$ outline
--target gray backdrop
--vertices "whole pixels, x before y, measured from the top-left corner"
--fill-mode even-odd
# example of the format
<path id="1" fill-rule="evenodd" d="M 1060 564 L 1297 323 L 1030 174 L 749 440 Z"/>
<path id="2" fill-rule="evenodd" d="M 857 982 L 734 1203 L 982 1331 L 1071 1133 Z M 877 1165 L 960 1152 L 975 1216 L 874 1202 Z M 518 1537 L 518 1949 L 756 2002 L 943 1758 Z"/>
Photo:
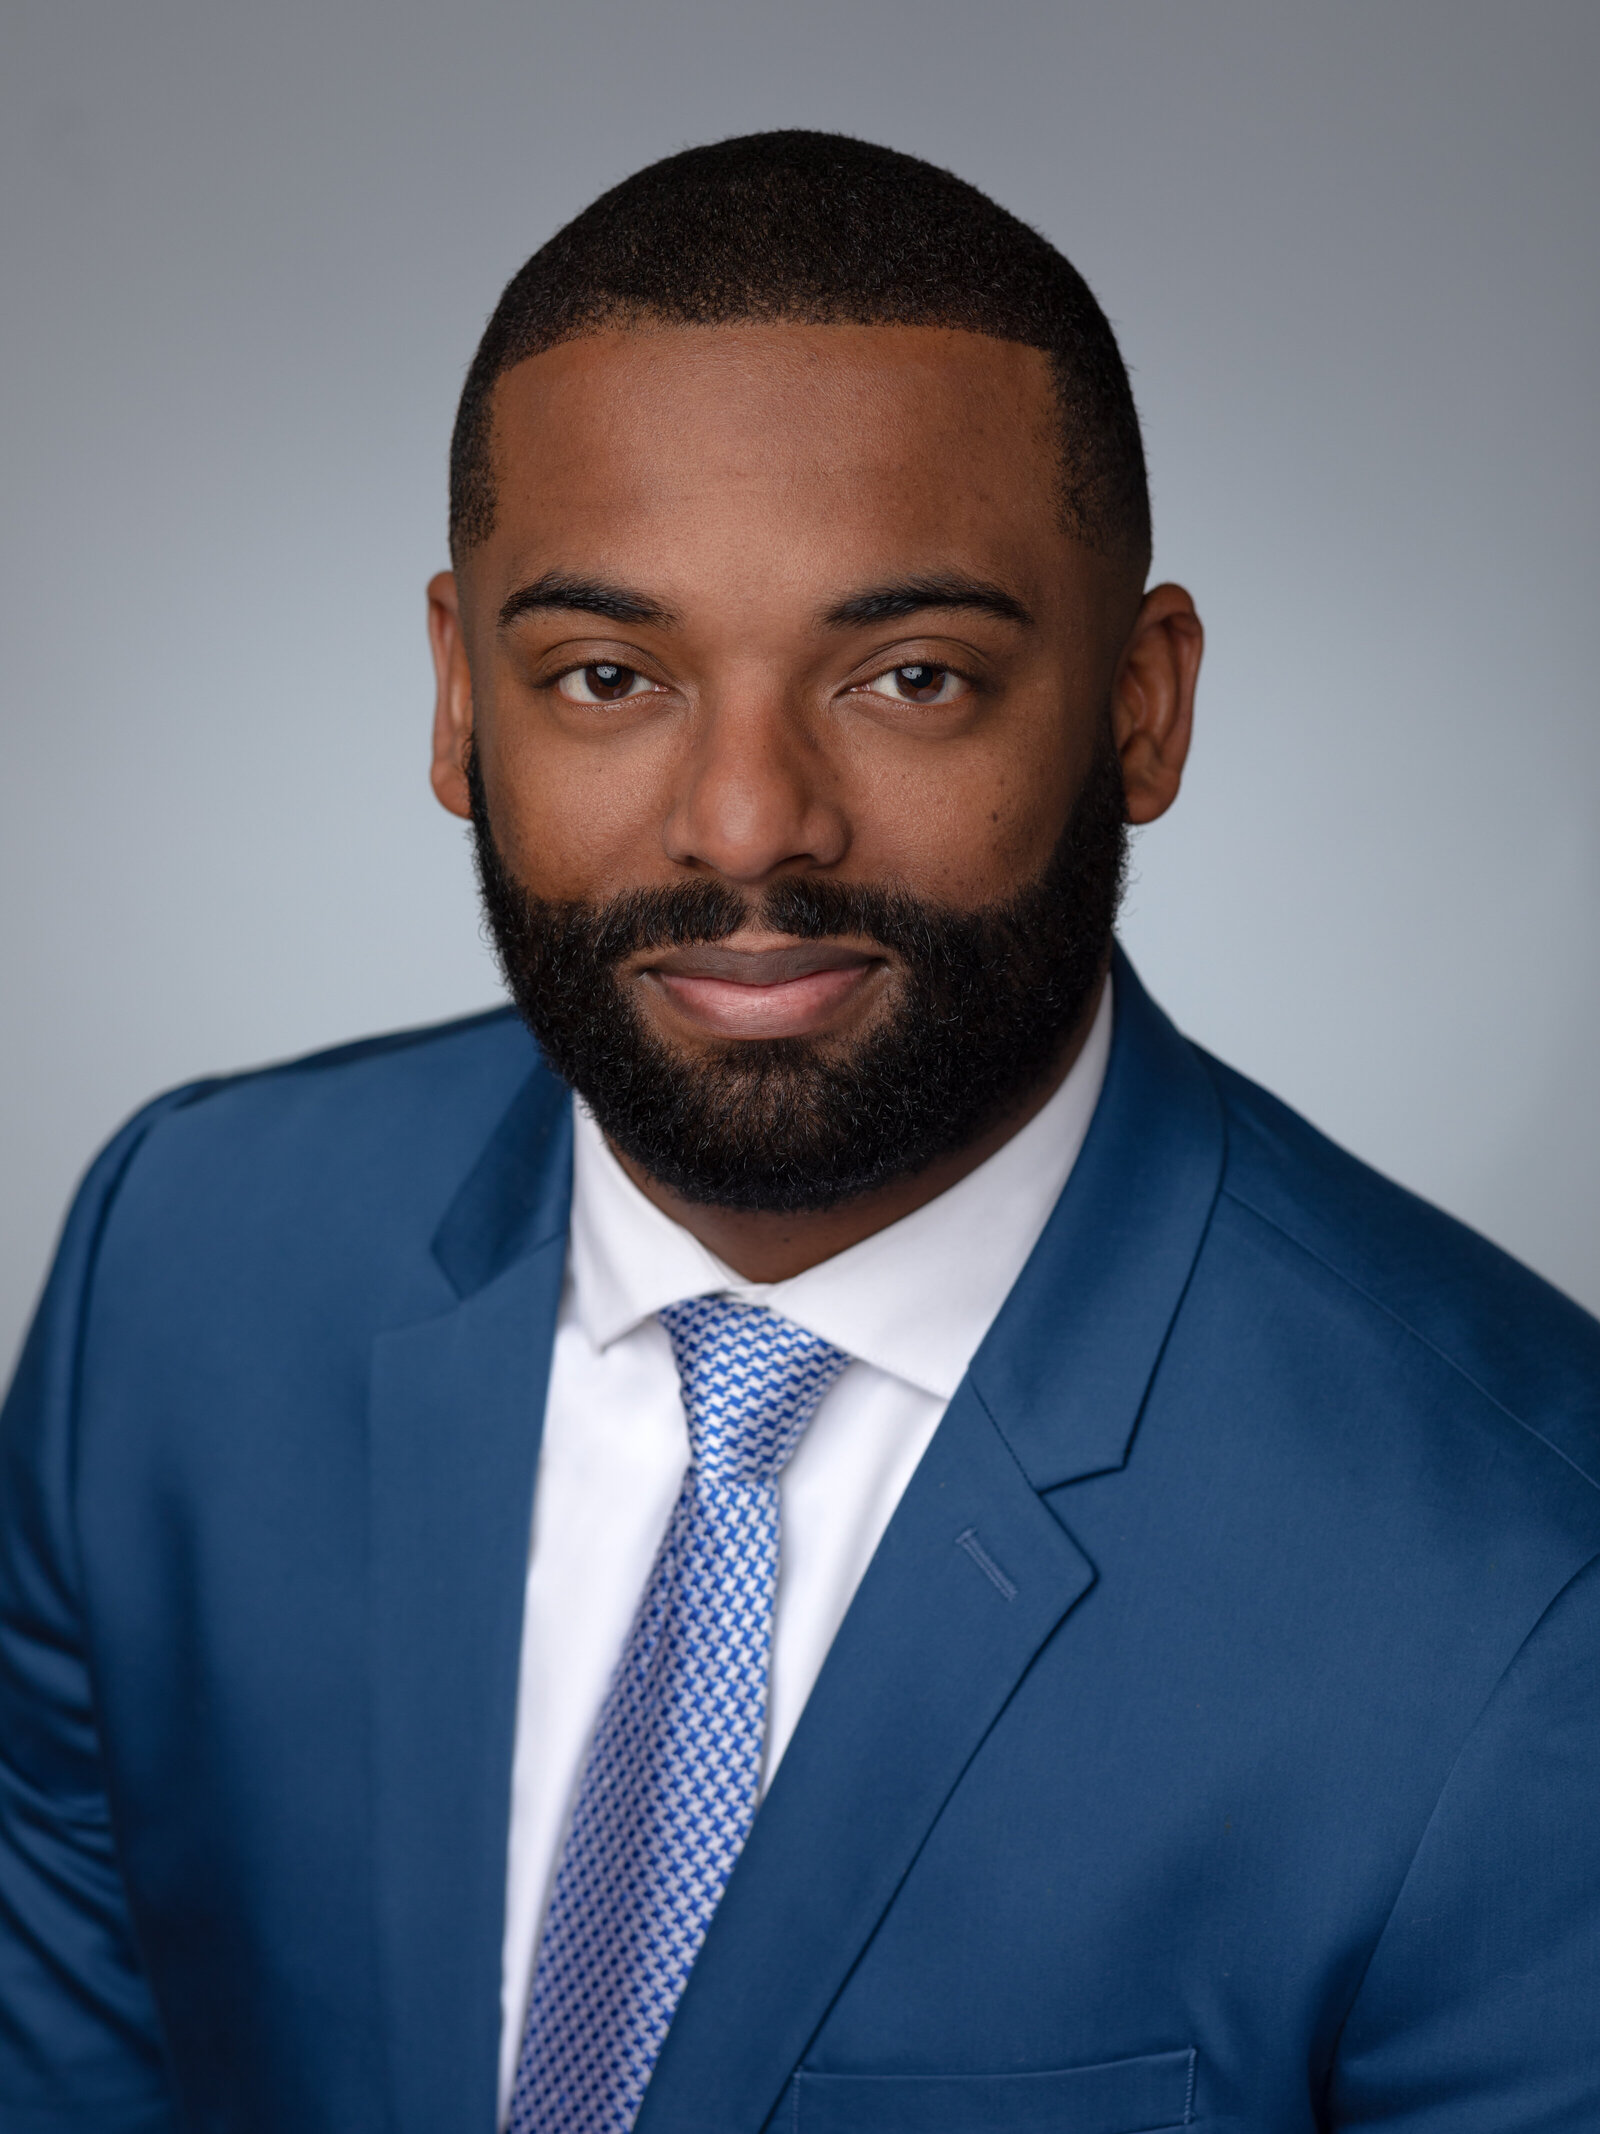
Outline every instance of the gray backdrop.
<path id="1" fill-rule="evenodd" d="M 1335 1135 L 1600 1306 L 1595 1052 L 1600 1048 L 1600 741 L 1596 718 L 1596 210 L 1600 13 L 1590 0 L 1015 5 L 1012 0 L 626 0 L 563 5 L 302 0 L 12 0 L 0 40 L 3 679 L 0 1353 L 19 1333 L 74 1174 L 129 1108 L 165 1083 L 483 1004 L 497 988 L 478 936 L 464 837 L 427 794 L 423 580 L 442 559 L 445 438 L 465 361 L 504 278 L 560 222 L 627 169 L 684 143 L 775 124 L 834 125 L 948 162 L 1047 231 L 1085 271 L 1119 326 L 1148 428 L 1161 572 L 1188 581 L 1211 628 L 1192 778 L 1175 815 L 1143 836 L 1125 936 L 1148 981 L 1191 1033 L 1282 1092 Z"/>

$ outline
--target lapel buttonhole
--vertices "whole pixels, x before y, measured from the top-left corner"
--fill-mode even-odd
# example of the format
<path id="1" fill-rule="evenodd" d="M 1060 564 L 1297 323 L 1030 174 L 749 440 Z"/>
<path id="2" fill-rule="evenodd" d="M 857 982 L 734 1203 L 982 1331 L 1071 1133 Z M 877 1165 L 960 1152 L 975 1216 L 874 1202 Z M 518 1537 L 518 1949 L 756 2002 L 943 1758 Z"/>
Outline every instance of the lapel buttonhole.
<path id="1" fill-rule="evenodd" d="M 956 1537 L 955 1545 L 964 1551 L 1007 1602 L 1015 1600 L 1018 1588 L 984 1548 L 978 1538 L 975 1529 L 969 1526 Z"/>

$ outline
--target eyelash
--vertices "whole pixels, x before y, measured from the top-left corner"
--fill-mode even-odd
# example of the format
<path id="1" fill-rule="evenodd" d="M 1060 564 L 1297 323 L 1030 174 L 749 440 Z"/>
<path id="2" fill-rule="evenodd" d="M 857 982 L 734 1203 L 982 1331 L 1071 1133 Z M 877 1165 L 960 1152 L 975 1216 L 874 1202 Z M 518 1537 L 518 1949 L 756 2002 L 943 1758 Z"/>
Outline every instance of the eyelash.
<path id="1" fill-rule="evenodd" d="M 585 696 L 569 695 L 569 701 L 581 704 L 597 705 L 621 703 L 634 700 L 642 694 L 664 693 L 640 671 L 632 668 L 622 662 L 601 660 L 587 662 L 565 670 L 552 678 L 551 685 L 564 695 L 569 693 L 561 686 L 578 678 L 607 673 L 628 677 L 629 687 L 620 695 L 610 696 L 591 694 Z M 636 682 L 643 682 L 647 685 L 644 691 L 635 691 L 631 685 Z"/>
<path id="2" fill-rule="evenodd" d="M 550 684 L 574 703 L 589 705 L 618 704 L 636 700 L 644 695 L 666 693 L 647 676 L 620 661 L 591 661 L 564 670 L 552 678 Z M 920 708 L 933 708 L 955 700 L 976 686 L 970 677 L 941 662 L 912 660 L 886 668 L 856 686 L 849 693 L 872 693 L 896 703 L 918 705 L 918 697 L 895 694 L 876 685 L 918 672 L 939 678 L 933 686 L 941 692 L 949 682 L 958 685 L 954 696 L 940 696 L 923 702 Z M 619 695 L 597 694 L 587 679 L 590 675 L 628 678 Z M 581 678 L 588 693 L 581 696 L 562 687 Z M 646 684 L 642 690 L 632 686 L 638 683 Z"/>
<path id="3" fill-rule="evenodd" d="M 887 691 L 877 689 L 875 685 L 907 673 L 920 672 L 939 677 L 938 688 L 952 682 L 958 685 L 955 697 L 938 698 L 938 703 L 954 701 L 975 686 L 971 679 L 943 662 L 910 660 L 880 671 L 858 687 L 871 693 L 884 695 L 891 702 L 917 704 L 917 697 L 890 696 Z"/>

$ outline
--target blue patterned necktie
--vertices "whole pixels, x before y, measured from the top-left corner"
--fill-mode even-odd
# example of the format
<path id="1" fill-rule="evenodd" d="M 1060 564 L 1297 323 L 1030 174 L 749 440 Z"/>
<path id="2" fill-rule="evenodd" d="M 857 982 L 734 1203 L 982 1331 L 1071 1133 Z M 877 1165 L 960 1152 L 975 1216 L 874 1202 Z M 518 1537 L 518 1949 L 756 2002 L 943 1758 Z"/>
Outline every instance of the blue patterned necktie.
<path id="1" fill-rule="evenodd" d="M 677 1360 L 690 1439 L 691 1462 L 594 1735 L 541 1939 L 506 2134 L 628 2134 L 683 1987 L 754 1816 L 766 1724 L 771 1621 L 778 1566 L 779 1477 L 823 1395 L 850 1359 L 830 1344 L 763 1308 L 705 1296 L 661 1311 Z"/>

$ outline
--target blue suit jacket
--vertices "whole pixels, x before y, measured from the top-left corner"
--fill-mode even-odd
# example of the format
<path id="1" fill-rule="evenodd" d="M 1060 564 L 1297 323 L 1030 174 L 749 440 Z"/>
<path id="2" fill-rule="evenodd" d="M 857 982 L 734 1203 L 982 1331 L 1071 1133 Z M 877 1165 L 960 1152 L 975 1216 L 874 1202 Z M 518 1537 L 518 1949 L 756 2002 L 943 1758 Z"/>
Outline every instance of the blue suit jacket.
<path id="1" fill-rule="evenodd" d="M 1121 966 L 1113 1061 L 1090 1137 L 1059 1208 L 954 1401 L 859 1590 L 711 1927 L 644 2103 L 640 2134 L 1126 2134 L 1178 2125 L 1277 2134 L 1334 2126 L 1438 2134 L 1600 2129 L 1600 1327 L 1492 1248 L 1382 1181 L 1178 1036 Z M 492 2134 L 513 1713 L 530 1505 L 568 1217 L 569 1103 L 506 1013 L 163 1098 L 105 1152 L 79 1199 L 5 1415 L 0 1565 L 0 2124 L 8 2134 L 245 2130 L 262 2134 Z"/>

